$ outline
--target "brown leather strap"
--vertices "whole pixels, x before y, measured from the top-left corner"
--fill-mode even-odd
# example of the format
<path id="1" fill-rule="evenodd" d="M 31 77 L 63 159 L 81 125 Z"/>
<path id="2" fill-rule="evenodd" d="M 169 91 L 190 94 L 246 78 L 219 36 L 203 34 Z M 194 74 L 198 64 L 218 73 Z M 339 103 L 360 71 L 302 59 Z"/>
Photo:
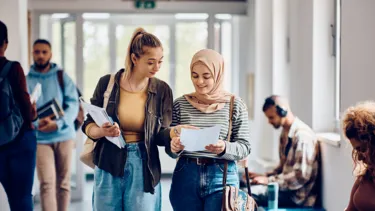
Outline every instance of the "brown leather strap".
<path id="1" fill-rule="evenodd" d="M 224 164 L 226 161 L 221 159 L 205 158 L 201 157 L 199 158 L 195 158 L 182 156 L 180 159 L 184 159 L 189 162 L 196 163 L 198 165 L 211 165 L 216 163 L 220 164 Z"/>
<path id="2" fill-rule="evenodd" d="M 229 115 L 229 127 L 228 131 L 227 142 L 230 142 L 231 137 L 232 133 L 232 122 L 233 114 L 234 100 L 235 96 L 231 96 L 230 102 Z M 223 181 L 223 190 L 225 190 L 227 177 L 228 161 L 225 161 L 224 164 Z M 224 197 L 224 194 L 223 195 Z"/>
<path id="3" fill-rule="evenodd" d="M 63 94 L 65 90 L 65 89 L 63 77 L 63 70 L 59 70 L 57 71 L 58 81 L 59 85 L 62 91 Z"/>
<path id="4" fill-rule="evenodd" d="M 63 97 L 63 109 L 66 109 L 68 107 L 65 103 L 65 89 L 63 75 L 63 70 L 61 69 L 60 68 L 57 72 L 58 80 L 59 85 L 61 89 Z"/>
<path id="5" fill-rule="evenodd" d="M 248 169 L 247 165 L 245 168 L 246 182 L 249 196 L 252 196 L 251 188 L 250 183 Z"/>
<path id="6" fill-rule="evenodd" d="M 232 120 L 233 116 L 234 98 L 236 97 L 232 96 L 230 102 L 230 114 L 229 125 L 229 129 L 228 134 L 227 141 L 230 142 L 230 140 L 232 132 Z M 225 161 L 224 165 L 223 180 L 223 190 L 224 192 L 226 187 L 227 173 L 228 165 L 228 161 Z M 246 166 L 245 168 L 246 180 L 248 192 L 249 195 L 252 196 L 251 190 L 249 177 L 248 174 L 248 167 Z M 223 203 L 225 199 L 224 197 L 225 195 L 223 192 Z"/>
<path id="7" fill-rule="evenodd" d="M 115 74 L 111 74 L 110 77 L 107 87 L 107 88 L 103 95 L 104 99 L 103 100 L 103 108 L 105 108 L 105 110 L 108 104 L 109 100 L 109 99 L 113 89 L 115 81 Z"/>

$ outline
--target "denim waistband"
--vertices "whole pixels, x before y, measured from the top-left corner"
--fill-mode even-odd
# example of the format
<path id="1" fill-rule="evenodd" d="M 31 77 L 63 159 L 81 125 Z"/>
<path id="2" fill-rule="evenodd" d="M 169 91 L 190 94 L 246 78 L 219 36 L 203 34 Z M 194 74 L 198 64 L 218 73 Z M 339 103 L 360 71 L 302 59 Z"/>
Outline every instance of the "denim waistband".
<path id="1" fill-rule="evenodd" d="M 146 150 L 145 145 L 146 144 L 142 141 L 143 142 L 127 143 L 126 142 L 126 147 L 127 151 L 136 151 L 141 150 L 139 151 L 144 151 Z"/>
<path id="2" fill-rule="evenodd" d="M 229 165 L 235 164 L 235 162 L 230 160 L 226 160 L 217 158 L 212 158 L 196 157 L 182 156 L 181 155 L 180 160 L 183 160 L 187 162 L 192 162 L 197 164 L 198 165 L 212 165 L 216 163 L 219 164 L 225 164 L 223 163 L 228 162 L 228 166 Z"/>

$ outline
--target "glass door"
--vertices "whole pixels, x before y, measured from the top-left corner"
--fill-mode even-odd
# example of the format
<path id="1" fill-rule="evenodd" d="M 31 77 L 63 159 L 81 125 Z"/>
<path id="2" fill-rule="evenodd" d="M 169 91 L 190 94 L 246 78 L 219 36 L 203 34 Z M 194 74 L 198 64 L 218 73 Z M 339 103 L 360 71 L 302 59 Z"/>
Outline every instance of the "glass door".
<path id="1" fill-rule="evenodd" d="M 39 37 L 51 41 L 53 57 L 50 61 L 58 64 L 72 79 L 78 87 L 83 87 L 79 83 L 80 75 L 80 71 L 77 71 L 77 58 L 79 58 L 77 54 L 77 41 L 78 43 L 76 28 L 77 30 L 76 16 L 68 13 L 57 13 L 53 14 L 49 14 L 41 15 L 39 21 L 40 26 Z M 79 160 L 79 155 L 82 149 L 83 141 L 84 137 L 80 129 L 78 130 L 76 135 L 75 146 L 72 153 L 71 174 L 71 200 L 81 200 L 83 197 L 83 189 L 84 173 L 82 170 L 83 165 Z M 39 181 L 37 181 L 37 176 L 34 183 L 35 197 L 38 202 L 39 199 Z"/>

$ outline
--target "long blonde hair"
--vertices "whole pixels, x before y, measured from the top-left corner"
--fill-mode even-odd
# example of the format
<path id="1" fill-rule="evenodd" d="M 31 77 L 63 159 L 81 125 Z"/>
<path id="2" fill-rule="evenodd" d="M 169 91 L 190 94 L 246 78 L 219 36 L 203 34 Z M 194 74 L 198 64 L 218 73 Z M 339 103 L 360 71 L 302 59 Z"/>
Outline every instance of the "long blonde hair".
<path id="1" fill-rule="evenodd" d="M 133 54 L 138 58 L 145 54 L 144 47 L 152 47 L 150 48 L 162 47 L 161 41 L 154 35 L 145 31 L 143 28 L 139 27 L 134 31 L 129 44 L 128 46 L 127 53 L 125 60 L 125 72 L 124 76 L 128 75 L 133 70 L 134 66 L 132 59 L 132 54 Z"/>

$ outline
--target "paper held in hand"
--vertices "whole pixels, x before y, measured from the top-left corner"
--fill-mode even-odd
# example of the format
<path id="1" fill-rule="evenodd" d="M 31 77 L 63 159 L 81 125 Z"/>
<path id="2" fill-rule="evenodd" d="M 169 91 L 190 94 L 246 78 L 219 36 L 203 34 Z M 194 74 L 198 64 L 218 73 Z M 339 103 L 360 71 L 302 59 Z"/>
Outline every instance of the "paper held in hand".
<path id="1" fill-rule="evenodd" d="M 111 124 L 115 124 L 114 123 L 112 119 L 107 113 L 105 109 L 97 106 L 95 106 L 85 102 L 81 99 L 80 100 L 80 101 L 85 111 L 89 113 L 97 125 L 100 127 L 105 123 L 110 122 Z M 119 135 L 121 136 L 115 137 L 107 137 L 106 135 L 106 139 L 114 144 L 121 149 L 125 147 L 125 141 L 123 138 L 122 134 Z"/>
<path id="2" fill-rule="evenodd" d="M 215 144 L 218 142 L 220 133 L 221 125 L 217 125 L 212 127 L 201 129 L 192 129 L 182 128 L 181 131 L 180 139 L 181 143 L 185 146 L 184 150 L 193 152 L 194 151 L 204 151 L 206 146 L 211 144 Z"/>
<path id="3" fill-rule="evenodd" d="M 33 103 L 35 102 L 36 103 L 39 98 L 40 97 L 42 93 L 42 89 L 40 88 L 42 88 L 40 83 L 37 83 L 32 92 L 30 95 L 30 102 Z"/>

